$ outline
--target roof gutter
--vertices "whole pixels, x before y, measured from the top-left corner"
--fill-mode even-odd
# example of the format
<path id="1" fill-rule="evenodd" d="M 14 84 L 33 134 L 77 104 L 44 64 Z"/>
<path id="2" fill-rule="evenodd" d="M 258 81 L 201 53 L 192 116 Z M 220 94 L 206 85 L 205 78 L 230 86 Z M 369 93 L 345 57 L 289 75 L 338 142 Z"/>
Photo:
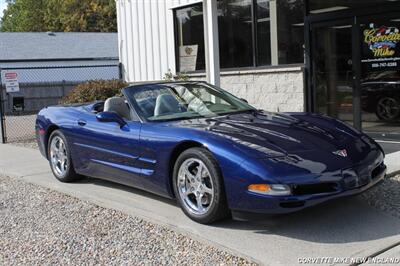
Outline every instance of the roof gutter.
<path id="1" fill-rule="evenodd" d="M 104 61 L 119 60 L 119 57 L 98 57 L 94 58 L 51 58 L 45 59 L 47 58 L 39 59 L 0 59 L 0 63 L 9 63 L 28 62 L 43 62 L 66 61 Z"/>

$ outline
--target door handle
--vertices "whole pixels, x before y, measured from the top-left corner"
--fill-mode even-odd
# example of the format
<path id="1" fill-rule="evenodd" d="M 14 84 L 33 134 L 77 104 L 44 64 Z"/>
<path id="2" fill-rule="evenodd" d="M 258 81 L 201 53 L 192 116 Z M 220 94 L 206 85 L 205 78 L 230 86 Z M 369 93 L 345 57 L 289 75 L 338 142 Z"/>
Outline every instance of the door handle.
<path id="1" fill-rule="evenodd" d="M 78 125 L 83 126 L 85 126 L 87 122 L 84 120 L 79 119 L 78 121 Z"/>

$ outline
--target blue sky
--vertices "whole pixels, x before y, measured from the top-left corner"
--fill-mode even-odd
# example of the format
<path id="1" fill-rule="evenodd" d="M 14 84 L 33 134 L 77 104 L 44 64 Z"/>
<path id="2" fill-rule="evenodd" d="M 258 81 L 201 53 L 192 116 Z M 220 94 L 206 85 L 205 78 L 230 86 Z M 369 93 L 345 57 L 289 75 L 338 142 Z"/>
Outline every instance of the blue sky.
<path id="1" fill-rule="evenodd" d="M 6 0 L 0 0 L 0 16 L 4 15 L 3 14 L 3 11 L 6 7 L 7 5 L 5 1 Z"/>

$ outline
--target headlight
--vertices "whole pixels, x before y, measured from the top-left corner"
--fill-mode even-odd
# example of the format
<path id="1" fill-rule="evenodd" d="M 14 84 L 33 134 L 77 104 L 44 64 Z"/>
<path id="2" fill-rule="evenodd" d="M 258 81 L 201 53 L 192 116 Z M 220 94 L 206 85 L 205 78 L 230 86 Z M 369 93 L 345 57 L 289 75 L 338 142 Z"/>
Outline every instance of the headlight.
<path id="1" fill-rule="evenodd" d="M 291 194 L 291 191 L 289 186 L 281 184 L 252 184 L 248 186 L 248 190 L 251 192 L 259 194 L 275 196 L 286 196 Z"/>

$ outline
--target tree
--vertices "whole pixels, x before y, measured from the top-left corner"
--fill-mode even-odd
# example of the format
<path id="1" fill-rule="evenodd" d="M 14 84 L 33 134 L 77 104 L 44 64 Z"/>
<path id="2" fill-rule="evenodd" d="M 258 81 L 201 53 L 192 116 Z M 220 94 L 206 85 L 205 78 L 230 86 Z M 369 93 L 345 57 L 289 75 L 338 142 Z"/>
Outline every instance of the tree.
<path id="1" fill-rule="evenodd" d="M 117 31 L 116 16 L 116 8 L 114 0 L 48 0 L 48 5 L 45 20 L 49 30 L 54 31 L 65 31 L 69 32 L 73 31 L 96 32 L 113 32 Z"/>
<path id="2" fill-rule="evenodd" d="M 1 21 L 0 31 L 50 31 L 69 32 L 73 31 L 82 32 L 115 32 L 117 29 L 115 0 L 14 0 L 9 3 Z"/>
<path id="3" fill-rule="evenodd" d="M 8 7 L 4 12 L 1 21 L 1 31 L 40 31 L 45 28 L 44 21 L 45 0 L 17 0 L 13 1 L 8 1 Z"/>

